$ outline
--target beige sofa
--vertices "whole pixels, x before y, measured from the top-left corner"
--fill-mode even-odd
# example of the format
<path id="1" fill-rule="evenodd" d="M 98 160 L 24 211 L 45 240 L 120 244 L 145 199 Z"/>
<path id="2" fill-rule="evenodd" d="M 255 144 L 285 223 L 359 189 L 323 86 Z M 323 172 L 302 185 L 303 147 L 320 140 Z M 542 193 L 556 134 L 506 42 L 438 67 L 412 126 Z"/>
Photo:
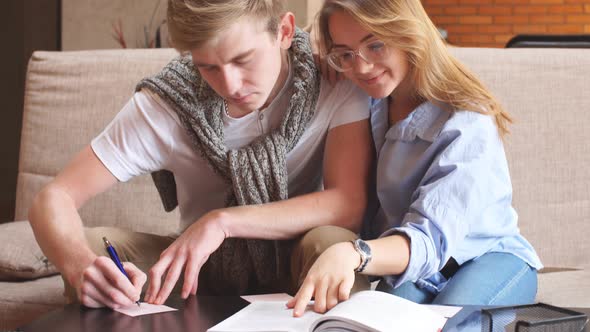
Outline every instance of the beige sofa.
<path id="1" fill-rule="evenodd" d="M 522 233 L 534 244 L 546 267 L 540 277 L 537 300 L 561 306 L 590 307 L 590 245 L 587 240 L 590 229 L 590 124 L 590 50 L 524 49 L 481 49 L 453 48 L 453 53 L 476 72 L 515 117 L 516 122 L 506 145 L 511 168 L 514 188 L 514 204 L 519 214 Z M 18 178 L 16 220 L 27 220 L 27 211 L 36 192 L 56 175 L 72 156 L 100 132 L 131 95 L 136 82 L 144 76 L 156 72 L 176 54 L 173 50 L 117 50 L 113 51 L 54 52 L 36 52 L 31 59 L 28 70 Z M 37 247 L 27 222 L 0 224 L 0 330 L 17 327 L 45 312 L 63 305 L 61 279 Z M 108 225 L 164 234 L 174 231 L 177 226 L 177 215 L 164 213 L 149 175 L 114 188 L 87 204 L 80 212 L 87 226 Z"/>

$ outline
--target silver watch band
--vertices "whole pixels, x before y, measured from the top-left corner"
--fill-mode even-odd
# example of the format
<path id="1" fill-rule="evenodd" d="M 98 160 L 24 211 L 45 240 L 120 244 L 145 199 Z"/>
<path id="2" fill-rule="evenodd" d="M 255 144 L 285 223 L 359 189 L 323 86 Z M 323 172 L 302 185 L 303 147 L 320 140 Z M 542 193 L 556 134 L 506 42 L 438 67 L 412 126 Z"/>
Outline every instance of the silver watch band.
<path id="1" fill-rule="evenodd" d="M 370 248 L 366 242 L 365 242 L 361 239 L 357 239 L 351 241 L 355 250 L 359 253 L 361 260 L 359 266 L 354 271 L 360 273 L 364 271 L 367 265 L 371 260 L 372 257 Z"/>

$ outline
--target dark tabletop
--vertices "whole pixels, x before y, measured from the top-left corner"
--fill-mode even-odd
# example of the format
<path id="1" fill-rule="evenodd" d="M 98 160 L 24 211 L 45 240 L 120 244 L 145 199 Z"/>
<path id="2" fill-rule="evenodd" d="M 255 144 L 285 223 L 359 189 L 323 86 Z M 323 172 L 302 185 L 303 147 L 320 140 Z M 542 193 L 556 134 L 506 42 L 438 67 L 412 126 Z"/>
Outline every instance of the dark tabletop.
<path id="1" fill-rule="evenodd" d="M 171 298 L 164 304 L 179 310 L 169 312 L 133 317 L 128 316 L 110 309 L 91 309 L 82 307 L 77 304 L 71 304 L 47 314 L 27 325 L 19 329 L 19 331 L 49 331 L 72 332 L 76 331 L 93 332 L 116 331 L 127 332 L 152 331 L 156 332 L 161 331 L 165 332 L 184 331 L 205 331 L 246 306 L 249 303 L 238 296 L 190 296 L 186 301 L 179 298 Z"/>
<path id="2" fill-rule="evenodd" d="M 109 309 L 89 309 L 73 304 L 51 312 L 23 327 L 19 331 L 35 332 L 40 331 L 58 331 L 62 332 L 77 331 L 91 332 L 96 331 L 130 332 L 149 331 L 159 332 L 190 331 L 205 331 L 249 304 L 238 296 L 203 296 L 190 296 L 186 301 L 179 298 L 171 298 L 165 304 L 178 309 L 177 311 L 134 317 L 128 316 Z M 464 308 L 448 321 L 442 332 L 481 332 L 482 317 L 480 307 L 476 306 L 469 306 Z M 574 310 L 590 316 L 590 308 L 574 308 Z M 589 331 L 588 325 L 584 331 Z"/>

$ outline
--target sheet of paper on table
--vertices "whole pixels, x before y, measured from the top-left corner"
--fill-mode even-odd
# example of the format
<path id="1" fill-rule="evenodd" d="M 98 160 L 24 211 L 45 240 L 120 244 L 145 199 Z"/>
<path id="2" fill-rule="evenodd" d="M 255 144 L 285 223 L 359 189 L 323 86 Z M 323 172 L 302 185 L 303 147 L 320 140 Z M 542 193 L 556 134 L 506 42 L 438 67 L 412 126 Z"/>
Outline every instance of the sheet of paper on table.
<path id="1" fill-rule="evenodd" d="M 293 297 L 286 293 L 270 293 L 272 294 L 250 295 L 241 296 L 243 299 L 251 303 L 262 301 L 282 301 L 287 302 Z"/>
<path id="2" fill-rule="evenodd" d="M 456 314 L 463 308 L 459 306 L 435 305 L 427 304 L 426 304 L 424 306 L 431 310 L 435 311 L 441 315 L 446 318 L 451 318 Z"/>
<path id="3" fill-rule="evenodd" d="M 273 294 L 250 295 L 240 296 L 245 300 L 252 303 L 263 301 L 277 302 L 282 301 L 287 302 L 293 297 L 286 293 L 271 293 Z M 446 318 L 451 318 L 463 308 L 459 306 L 433 305 L 427 304 L 426 307 L 438 313 Z"/>
<path id="4" fill-rule="evenodd" d="M 292 332 L 296 331 L 301 332 L 307 332 L 315 320 L 323 315 L 313 312 L 310 306 L 306 309 L 302 317 L 297 318 L 293 317 L 293 310 L 287 308 L 284 301 L 255 301 L 243 309 L 227 319 L 209 329 L 208 332 L 262 332 L 279 331 Z"/>
<path id="5" fill-rule="evenodd" d="M 125 308 L 113 309 L 116 311 L 132 317 L 143 315 L 153 314 L 179 310 L 174 308 L 163 305 L 156 305 L 143 302 L 140 302 L 140 306 L 134 305 Z"/>

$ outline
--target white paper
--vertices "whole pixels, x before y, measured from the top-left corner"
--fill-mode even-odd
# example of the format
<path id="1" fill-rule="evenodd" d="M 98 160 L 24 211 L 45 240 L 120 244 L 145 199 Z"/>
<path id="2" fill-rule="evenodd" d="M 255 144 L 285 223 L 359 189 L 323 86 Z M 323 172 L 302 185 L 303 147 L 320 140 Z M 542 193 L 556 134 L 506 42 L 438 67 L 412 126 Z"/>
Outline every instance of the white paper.
<path id="1" fill-rule="evenodd" d="M 446 318 L 451 318 L 456 314 L 463 308 L 458 306 L 437 305 L 433 305 L 427 304 L 429 305 L 423 305 L 425 306 L 429 309 L 434 311 Z"/>
<path id="2" fill-rule="evenodd" d="M 208 332 L 233 332 L 237 331 L 246 332 L 295 332 L 308 331 L 310 326 L 318 318 L 322 315 L 313 312 L 309 306 L 301 317 L 293 317 L 293 310 L 287 308 L 284 301 L 271 301 L 269 302 L 256 302 L 252 303 L 237 313 L 208 330 Z"/>
<path id="3" fill-rule="evenodd" d="M 113 309 L 116 311 L 132 317 L 143 315 L 160 313 L 163 312 L 175 311 L 178 309 L 173 308 L 163 305 L 156 305 L 143 302 L 140 302 L 140 306 L 134 305 L 125 308 Z"/>
<path id="4" fill-rule="evenodd" d="M 241 296 L 243 299 L 251 303 L 262 301 L 278 301 L 276 302 L 282 301 L 287 302 L 293 297 L 286 293 L 273 293 L 271 294 L 253 295 L 249 295 Z"/>

